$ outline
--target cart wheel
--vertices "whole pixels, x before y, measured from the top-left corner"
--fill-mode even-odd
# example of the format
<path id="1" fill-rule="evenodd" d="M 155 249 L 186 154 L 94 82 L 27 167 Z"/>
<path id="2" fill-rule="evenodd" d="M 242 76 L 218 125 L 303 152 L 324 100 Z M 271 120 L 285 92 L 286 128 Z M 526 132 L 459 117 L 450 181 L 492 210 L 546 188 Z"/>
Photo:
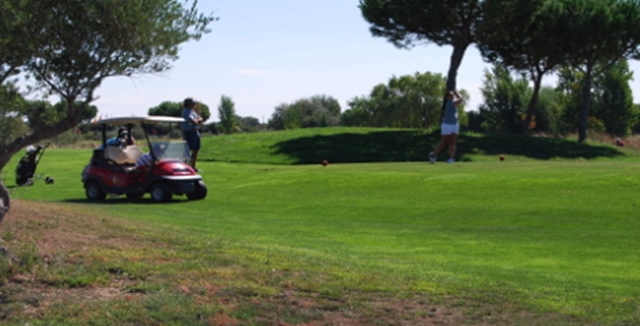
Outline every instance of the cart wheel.
<path id="1" fill-rule="evenodd" d="M 151 197 L 154 201 L 159 202 L 167 202 L 171 200 L 172 196 L 172 191 L 171 186 L 164 182 L 158 182 L 154 184 L 153 184 L 151 188 Z"/>
<path id="2" fill-rule="evenodd" d="M 186 194 L 187 198 L 191 200 L 199 200 L 204 199 L 207 195 L 207 188 L 204 182 L 200 180 L 195 184 L 194 191 L 190 193 Z"/>
<path id="3" fill-rule="evenodd" d="M 53 178 L 50 177 L 46 177 L 45 180 L 45 184 L 50 185 L 55 183 L 53 182 L 55 182 Z"/>
<path id="4" fill-rule="evenodd" d="M 85 184 L 85 190 L 86 196 L 89 200 L 96 201 L 103 200 L 106 198 L 106 194 L 102 189 L 98 183 L 94 181 L 92 181 Z"/>

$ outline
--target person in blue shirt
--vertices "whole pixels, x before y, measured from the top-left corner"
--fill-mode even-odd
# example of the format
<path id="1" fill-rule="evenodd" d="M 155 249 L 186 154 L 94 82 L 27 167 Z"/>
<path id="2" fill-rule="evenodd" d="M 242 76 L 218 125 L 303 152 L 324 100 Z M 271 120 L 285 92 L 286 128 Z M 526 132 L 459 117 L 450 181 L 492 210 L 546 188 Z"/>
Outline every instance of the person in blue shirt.
<path id="1" fill-rule="evenodd" d="M 130 138 L 127 130 L 124 126 L 118 129 L 118 131 L 117 136 L 110 138 L 106 140 L 106 145 L 109 146 L 113 146 L 124 147 L 126 146 L 135 144 L 135 139 L 131 136 Z M 100 149 L 104 149 L 104 145 L 100 145 Z"/>
<path id="2" fill-rule="evenodd" d="M 190 164 L 193 169 L 196 169 L 196 164 L 198 155 L 200 148 L 200 134 L 199 125 L 203 123 L 203 118 L 194 110 L 195 102 L 191 97 L 184 100 L 184 106 L 182 112 L 182 117 L 185 121 L 181 123 L 180 128 L 181 126 L 182 135 L 188 146 L 191 153 L 191 157 Z"/>
<path id="3" fill-rule="evenodd" d="M 459 130 L 458 107 L 463 101 L 462 97 L 455 91 L 451 91 L 446 94 L 444 104 L 444 108 L 441 126 L 441 140 L 434 150 L 429 155 L 429 159 L 432 164 L 436 162 L 438 154 L 443 150 L 445 146 L 448 146 L 448 150 L 449 158 L 446 163 L 455 163 L 456 140 Z"/>

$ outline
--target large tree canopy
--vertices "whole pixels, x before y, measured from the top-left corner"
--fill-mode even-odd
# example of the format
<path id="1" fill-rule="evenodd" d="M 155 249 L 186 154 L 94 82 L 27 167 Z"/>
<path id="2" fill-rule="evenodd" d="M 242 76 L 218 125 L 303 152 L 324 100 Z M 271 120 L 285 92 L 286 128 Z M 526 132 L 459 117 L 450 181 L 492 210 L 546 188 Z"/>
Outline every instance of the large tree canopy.
<path id="1" fill-rule="evenodd" d="M 638 48 L 640 44 L 640 0 L 555 0 L 549 2 L 549 10 L 554 12 L 554 16 L 559 17 L 558 21 L 571 22 L 563 25 L 563 29 L 556 29 L 557 33 L 561 33 L 564 41 L 561 45 L 568 64 L 581 71 L 584 75 L 582 90 L 582 101 L 578 129 L 580 142 L 587 138 L 587 125 L 592 98 L 593 77 L 602 73 L 617 62 L 621 60 L 638 56 Z"/>
<path id="2" fill-rule="evenodd" d="M 527 134 L 536 109 L 543 76 L 551 72 L 564 62 L 566 56 L 563 52 L 562 46 L 563 42 L 561 31 L 565 25 L 573 22 L 559 19 L 560 15 L 551 10 L 547 10 L 552 0 L 486 0 L 484 4 L 485 16 L 492 19 L 486 19 L 478 24 L 479 35 L 478 46 L 482 55 L 486 61 L 504 66 L 527 75 L 533 84 L 533 91 L 527 105 L 526 114 L 521 127 L 522 132 Z"/>
<path id="3" fill-rule="evenodd" d="M 456 89 L 456 76 L 465 52 L 469 45 L 476 42 L 476 25 L 482 16 L 482 0 L 454 0 L 444 1 L 410 0 L 360 0 L 360 8 L 365 20 L 371 24 L 371 33 L 375 36 L 384 37 L 398 47 L 403 48 L 410 48 L 416 44 L 432 42 L 439 46 L 449 45 L 453 47 L 447 79 L 447 90 Z"/>
<path id="4" fill-rule="evenodd" d="M 178 57 L 179 46 L 187 41 L 196 40 L 209 31 L 208 26 L 216 18 L 198 12 L 195 1 L 159 0 L 132 1 L 128 0 L 30 0 L 10 1 L 2 0 L 0 5 L 0 82 L 4 87 L 10 76 L 31 77 L 23 79 L 32 91 L 45 95 L 56 95 L 66 103 L 66 110 L 57 122 L 32 132 L 0 146 L 0 169 L 4 167 L 13 155 L 26 146 L 57 135 L 76 126 L 84 116 L 83 110 L 94 100 L 94 92 L 105 78 L 113 76 L 129 76 L 166 71 Z M 9 193 L 0 180 L 0 206 L 9 207 Z"/>
<path id="5" fill-rule="evenodd" d="M 603 72 L 593 77 L 593 89 L 591 93 L 593 98 L 593 105 L 590 111 L 590 121 L 588 128 L 595 119 L 601 122 L 608 133 L 617 136 L 626 136 L 631 132 L 631 128 L 636 124 L 638 118 L 636 108 L 633 104 L 633 98 L 629 82 L 633 79 L 633 75 L 626 60 L 622 60 L 605 70 L 599 66 L 594 70 Z M 585 74 L 577 68 L 563 67 L 559 70 L 557 90 L 561 100 L 564 111 L 562 118 L 564 133 L 573 133 L 577 131 L 582 99 Z"/>

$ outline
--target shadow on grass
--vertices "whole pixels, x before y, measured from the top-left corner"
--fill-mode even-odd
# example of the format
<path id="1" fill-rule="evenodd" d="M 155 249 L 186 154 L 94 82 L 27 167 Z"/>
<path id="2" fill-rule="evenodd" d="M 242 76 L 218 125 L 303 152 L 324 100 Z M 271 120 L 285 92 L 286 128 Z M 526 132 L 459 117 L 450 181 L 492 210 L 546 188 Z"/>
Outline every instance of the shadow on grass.
<path id="1" fill-rule="evenodd" d="M 412 161 L 426 161 L 429 152 L 436 146 L 440 139 L 439 132 L 427 133 L 416 130 L 405 131 L 378 131 L 365 134 L 345 133 L 341 134 L 298 138 L 281 142 L 274 145 L 274 153 L 286 155 L 294 159 L 296 164 L 316 163 L 326 160 L 333 163 L 338 162 L 389 162 Z M 470 155 L 497 155 L 501 154 L 522 156 L 536 159 L 545 160 L 554 158 L 573 159 L 581 158 L 586 159 L 592 159 L 600 157 L 614 157 L 624 155 L 622 152 L 610 147 L 585 144 L 570 140 L 512 135 L 463 135 L 459 136 L 457 143 L 457 153 L 459 161 L 472 161 Z"/>
<path id="2" fill-rule="evenodd" d="M 175 198 L 170 201 L 161 203 L 154 201 L 150 198 L 128 199 L 123 196 L 121 197 L 109 198 L 99 201 L 92 201 L 84 198 L 68 199 L 62 200 L 62 202 L 69 203 L 89 204 L 102 205 L 115 205 L 138 204 L 150 204 L 157 205 L 176 204 L 188 202 L 189 200 L 184 199 L 180 198 Z"/>
<path id="3" fill-rule="evenodd" d="M 29 185 L 27 184 L 23 185 L 19 185 L 15 184 L 7 185 L 5 183 L 5 187 L 9 190 L 23 189 L 27 189 L 33 187 L 37 187 L 41 186 L 39 183 L 40 182 L 33 182 L 35 183 Z M 48 187 L 54 184 L 46 184 L 43 182 L 42 181 L 42 186 L 47 186 Z"/>

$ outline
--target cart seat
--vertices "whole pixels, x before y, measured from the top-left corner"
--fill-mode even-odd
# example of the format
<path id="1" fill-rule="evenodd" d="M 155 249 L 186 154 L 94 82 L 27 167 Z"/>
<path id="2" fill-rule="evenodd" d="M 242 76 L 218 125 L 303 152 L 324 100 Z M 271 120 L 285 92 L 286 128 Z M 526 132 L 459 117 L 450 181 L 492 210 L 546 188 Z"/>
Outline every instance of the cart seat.
<path id="1" fill-rule="evenodd" d="M 108 146 L 104 151 L 104 156 L 106 159 L 110 159 L 121 165 L 134 165 L 140 156 L 144 154 L 140 148 L 136 145 L 131 145 L 124 148 L 117 147 L 113 146 Z"/>

